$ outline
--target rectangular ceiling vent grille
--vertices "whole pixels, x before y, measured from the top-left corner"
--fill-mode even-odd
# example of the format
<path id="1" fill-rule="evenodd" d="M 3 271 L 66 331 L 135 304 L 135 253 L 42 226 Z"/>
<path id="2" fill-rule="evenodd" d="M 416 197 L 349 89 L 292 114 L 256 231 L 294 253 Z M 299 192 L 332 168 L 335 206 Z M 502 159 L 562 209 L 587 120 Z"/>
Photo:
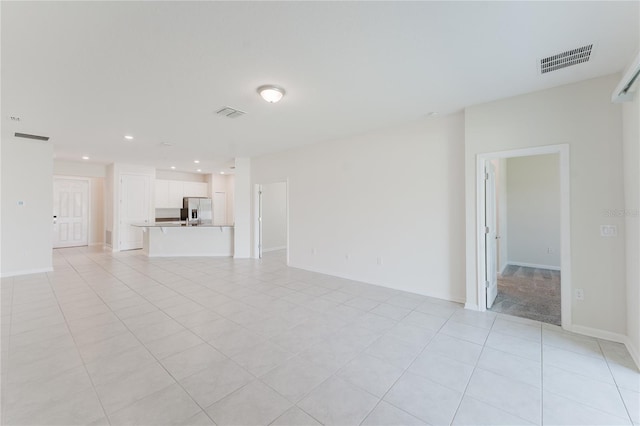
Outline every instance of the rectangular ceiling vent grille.
<path id="1" fill-rule="evenodd" d="M 234 118 L 236 118 L 246 114 L 245 112 L 237 109 L 226 106 L 216 112 L 217 115 L 221 117 Z"/>
<path id="2" fill-rule="evenodd" d="M 578 48 L 567 51 L 545 58 L 541 59 L 540 64 L 540 68 L 541 74 L 543 74 L 589 61 L 593 46 L 593 44 L 589 44 Z"/>
<path id="3" fill-rule="evenodd" d="M 43 136 L 30 134 L 15 132 L 15 137 L 30 139 L 42 141 L 48 141 L 50 137 L 46 136 Z"/>

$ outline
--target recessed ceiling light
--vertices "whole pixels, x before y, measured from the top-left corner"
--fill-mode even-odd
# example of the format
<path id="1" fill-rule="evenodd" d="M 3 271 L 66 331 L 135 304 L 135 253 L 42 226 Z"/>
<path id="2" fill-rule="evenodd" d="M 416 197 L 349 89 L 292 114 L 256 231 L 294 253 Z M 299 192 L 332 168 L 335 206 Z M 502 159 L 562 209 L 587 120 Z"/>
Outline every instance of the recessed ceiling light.
<path id="1" fill-rule="evenodd" d="M 170 168 L 173 170 L 177 169 L 176 168 L 176 166 L 171 166 Z"/>
<path id="2" fill-rule="evenodd" d="M 128 140 L 133 140 L 134 138 L 133 136 L 129 135 L 125 135 L 124 138 Z"/>
<path id="3" fill-rule="evenodd" d="M 219 173 L 223 175 L 226 173 L 223 171 L 222 171 Z"/>
<path id="4" fill-rule="evenodd" d="M 286 91 L 282 88 L 274 85 L 262 85 L 257 90 L 261 97 L 266 101 L 270 103 L 276 103 L 280 101 L 283 97 Z"/>
<path id="5" fill-rule="evenodd" d="M 194 160 L 194 164 L 195 163 L 197 164 L 201 162 L 198 160 Z"/>
<path id="6" fill-rule="evenodd" d="M 82 159 L 84 160 L 88 160 L 91 158 L 87 156 L 82 156 Z"/>
<path id="7" fill-rule="evenodd" d="M 197 172 L 201 172 L 202 170 L 201 169 L 197 169 Z"/>

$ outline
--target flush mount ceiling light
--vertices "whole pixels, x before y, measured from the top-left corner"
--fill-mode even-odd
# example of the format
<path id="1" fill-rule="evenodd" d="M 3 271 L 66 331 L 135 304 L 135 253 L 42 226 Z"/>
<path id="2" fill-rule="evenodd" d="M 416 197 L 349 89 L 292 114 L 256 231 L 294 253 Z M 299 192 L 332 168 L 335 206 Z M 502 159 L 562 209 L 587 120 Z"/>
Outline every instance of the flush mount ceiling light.
<path id="1" fill-rule="evenodd" d="M 84 160 L 88 160 L 91 158 L 87 156 L 82 156 L 82 159 Z"/>
<path id="2" fill-rule="evenodd" d="M 126 135 L 123 137 L 127 140 L 133 140 L 134 138 L 134 137 L 130 135 Z"/>
<path id="3" fill-rule="evenodd" d="M 173 170 L 177 169 L 176 168 L 176 166 L 171 166 L 170 168 Z"/>
<path id="4" fill-rule="evenodd" d="M 264 100 L 270 103 L 276 103 L 280 101 L 284 95 L 286 91 L 282 88 L 274 85 L 263 85 L 258 88 L 257 91 Z"/>
<path id="5" fill-rule="evenodd" d="M 201 162 L 198 160 L 194 160 L 194 164 L 195 163 L 197 164 Z"/>

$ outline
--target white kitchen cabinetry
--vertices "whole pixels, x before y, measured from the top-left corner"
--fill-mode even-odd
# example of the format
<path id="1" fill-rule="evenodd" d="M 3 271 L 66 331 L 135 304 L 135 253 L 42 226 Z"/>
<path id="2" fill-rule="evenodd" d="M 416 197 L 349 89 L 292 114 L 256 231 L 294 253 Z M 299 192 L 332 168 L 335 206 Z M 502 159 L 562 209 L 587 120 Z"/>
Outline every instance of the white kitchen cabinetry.
<path id="1" fill-rule="evenodd" d="M 155 208 L 182 208 L 183 204 L 183 197 L 208 197 L 208 184 L 203 182 L 196 182 L 180 181 L 156 179 L 155 184 Z"/>
<path id="2" fill-rule="evenodd" d="M 163 180 L 155 180 L 155 204 L 156 208 L 164 208 L 170 206 L 169 199 L 168 195 L 169 181 Z"/>
<path id="3" fill-rule="evenodd" d="M 185 197 L 208 197 L 208 187 L 207 183 L 197 182 L 184 182 L 183 195 Z"/>
<path id="4" fill-rule="evenodd" d="M 169 206 L 177 208 L 183 208 L 183 192 L 184 182 L 180 181 L 168 181 L 168 198 Z"/>

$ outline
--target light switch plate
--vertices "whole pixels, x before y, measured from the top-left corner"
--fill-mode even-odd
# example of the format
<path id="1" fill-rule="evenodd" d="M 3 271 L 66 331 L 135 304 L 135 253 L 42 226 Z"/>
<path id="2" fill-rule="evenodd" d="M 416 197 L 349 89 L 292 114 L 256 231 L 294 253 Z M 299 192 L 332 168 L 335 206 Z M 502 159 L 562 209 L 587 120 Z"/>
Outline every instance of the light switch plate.
<path id="1" fill-rule="evenodd" d="M 601 236 L 604 237 L 617 237 L 617 226 L 615 225 L 602 225 L 600 226 Z"/>

